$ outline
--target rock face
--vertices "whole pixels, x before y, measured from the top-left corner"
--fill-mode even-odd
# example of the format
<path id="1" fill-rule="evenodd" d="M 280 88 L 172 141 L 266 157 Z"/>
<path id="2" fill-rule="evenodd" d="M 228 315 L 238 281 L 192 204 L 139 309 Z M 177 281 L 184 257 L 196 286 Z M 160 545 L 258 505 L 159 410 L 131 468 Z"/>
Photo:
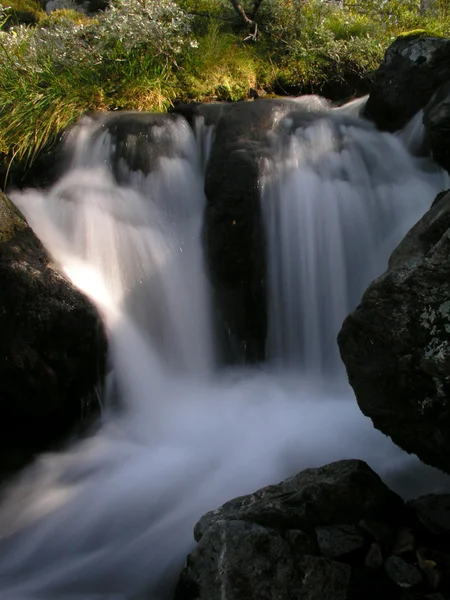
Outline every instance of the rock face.
<path id="1" fill-rule="evenodd" d="M 367 600 L 378 600 L 383 597 L 401 600 L 424 600 L 434 593 L 447 594 L 447 578 L 450 573 L 450 555 L 438 550 L 443 534 L 442 527 L 448 527 L 448 521 L 442 517 L 442 509 L 448 508 L 448 496 L 423 497 L 406 507 L 398 496 L 388 489 L 381 480 L 365 463 L 355 460 L 343 460 L 315 469 L 308 469 L 278 484 L 266 487 L 253 494 L 235 499 L 202 517 L 194 531 L 197 546 L 188 557 L 176 589 L 175 600 Z M 423 526 L 424 519 L 427 523 L 440 521 L 438 534 Z"/>
<path id="2" fill-rule="evenodd" d="M 365 112 L 367 117 L 375 122 L 380 129 L 394 131 L 402 128 L 420 109 L 424 108 L 435 92 L 441 85 L 450 79 L 450 39 L 427 37 L 410 36 L 397 39 L 387 50 L 383 61 L 376 73 L 371 89 Z"/>
<path id="3" fill-rule="evenodd" d="M 434 160 L 450 173 L 450 150 L 448 142 L 450 138 L 450 81 L 439 88 L 425 108 L 423 120 L 427 137 L 428 144 L 433 155 Z"/>
<path id="4" fill-rule="evenodd" d="M 391 256 L 388 270 L 370 285 L 357 309 L 346 319 L 338 337 L 341 355 L 362 412 L 371 418 L 376 428 L 391 436 L 394 441 L 407 451 L 416 453 L 425 462 L 450 472 L 450 271 L 449 263 L 450 249 L 450 194 L 439 195 L 432 207 L 407 235 Z"/>
<path id="5" fill-rule="evenodd" d="M 106 339 L 98 314 L 85 297 L 57 271 L 40 243 L 21 215 L 4 195 L 0 193 L 0 452 L 0 471 L 4 473 L 22 465 L 35 452 L 45 449 L 65 435 L 81 419 L 83 409 L 102 378 L 106 348 Z"/>

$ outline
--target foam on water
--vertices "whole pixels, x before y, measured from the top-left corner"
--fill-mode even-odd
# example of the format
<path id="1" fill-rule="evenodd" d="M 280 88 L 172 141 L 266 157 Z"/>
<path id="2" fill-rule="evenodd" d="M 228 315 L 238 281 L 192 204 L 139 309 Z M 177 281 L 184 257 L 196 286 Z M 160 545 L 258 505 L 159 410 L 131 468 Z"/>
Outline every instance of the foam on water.
<path id="1" fill-rule="evenodd" d="M 200 129 L 200 144 L 185 123 L 168 123 L 174 152 L 157 160 L 157 167 L 145 175 L 121 165 L 121 186 L 112 176 L 111 155 L 114 149 L 110 134 L 97 123 L 86 123 L 75 135 L 75 155 L 70 170 L 48 194 L 32 191 L 12 197 L 67 275 L 96 302 L 107 323 L 115 393 L 120 396 L 120 411 L 107 404 L 96 434 L 70 445 L 65 452 L 43 456 L 6 492 L 0 512 L 0 597 L 10 600 L 168 599 L 185 555 L 193 545 L 192 528 L 202 513 L 237 495 L 244 494 L 303 469 L 341 458 L 363 458 L 395 488 L 408 496 L 444 485 L 440 475 L 399 450 L 361 415 L 336 359 L 334 339 L 343 317 L 353 306 L 370 278 L 385 267 L 387 254 L 445 184 L 439 172 L 411 158 L 397 139 L 347 119 L 330 122 L 325 118 L 276 137 L 273 159 L 263 173 L 263 194 L 269 252 L 270 364 L 259 368 L 221 371 L 215 361 L 208 286 L 203 265 L 200 231 L 204 203 L 203 174 L 212 132 Z"/>

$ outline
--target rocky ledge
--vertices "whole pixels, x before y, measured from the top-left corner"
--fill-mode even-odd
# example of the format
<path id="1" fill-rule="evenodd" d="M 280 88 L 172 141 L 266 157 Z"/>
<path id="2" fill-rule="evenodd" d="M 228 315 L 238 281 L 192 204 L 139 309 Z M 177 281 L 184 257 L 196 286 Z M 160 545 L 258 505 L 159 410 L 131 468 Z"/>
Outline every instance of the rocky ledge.
<path id="1" fill-rule="evenodd" d="M 384 597 L 394 600 L 444 600 L 450 597 L 450 495 L 429 495 L 406 503 L 386 486 L 379 477 L 366 463 L 356 460 L 343 460 L 315 469 L 308 469 L 278 484 L 266 487 L 250 495 L 237 498 L 202 517 L 193 531 L 198 545 L 188 557 L 175 593 L 175 600 L 377 600 Z"/>

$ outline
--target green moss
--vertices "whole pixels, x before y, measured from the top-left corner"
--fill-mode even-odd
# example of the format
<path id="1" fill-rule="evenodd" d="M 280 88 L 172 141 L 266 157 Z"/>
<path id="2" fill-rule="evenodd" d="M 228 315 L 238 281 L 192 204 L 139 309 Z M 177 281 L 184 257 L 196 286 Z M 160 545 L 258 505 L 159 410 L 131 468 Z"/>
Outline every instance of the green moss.
<path id="1" fill-rule="evenodd" d="M 434 37 L 443 37 L 443 36 L 432 31 L 424 29 L 414 29 L 414 30 L 402 32 L 396 37 L 401 38 L 414 38 L 431 36 Z"/>

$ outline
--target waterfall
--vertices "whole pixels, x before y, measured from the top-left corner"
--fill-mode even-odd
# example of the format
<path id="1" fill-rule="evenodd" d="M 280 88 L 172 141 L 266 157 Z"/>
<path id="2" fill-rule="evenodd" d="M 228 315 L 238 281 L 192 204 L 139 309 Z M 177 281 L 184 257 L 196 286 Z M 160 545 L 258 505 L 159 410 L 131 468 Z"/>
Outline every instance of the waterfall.
<path id="1" fill-rule="evenodd" d="M 262 173 L 262 198 L 268 243 L 269 309 L 268 364 L 255 368 L 222 370 L 216 361 L 209 285 L 205 273 L 200 231 L 204 205 L 203 180 L 213 132 L 199 121 L 195 136 L 182 117 L 120 114 L 84 120 L 69 136 L 70 149 L 66 175 L 48 192 L 33 190 L 11 196 L 62 269 L 98 305 L 108 329 L 111 361 L 110 385 L 100 425 L 95 432 L 58 453 L 44 455 L 6 491 L 0 509 L 0 598 L 11 600 L 153 600 L 168 599 L 192 540 L 192 527 L 203 513 L 234 497 L 275 482 L 299 470 L 342 458 L 363 458 L 390 484 L 406 495 L 441 485 L 440 476 L 397 448 L 362 416 L 336 362 L 334 339 L 343 317 L 353 307 L 369 279 L 385 268 L 387 254 L 445 184 L 440 173 L 427 163 L 411 158 L 400 140 L 377 132 L 352 116 L 324 112 L 321 119 L 297 127 L 285 119 L 273 134 L 274 150 Z"/>
<path id="2" fill-rule="evenodd" d="M 390 252 L 427 209 L 436 192 L 444 186 L 444 176 L 430 161 L 413 159 L 399 137 L 380 133 L 367 123 L 342 114 L 327 114 L 290 132 L 290 117 L 280 124 L 281 129 L 288 129 L 289 134 L 274 150 L 274 156 L 263 180 L 263 203 L 269 251 L 269 333 L 267 343 L 268 356 L 275 362 L 293 367 L 302 365 L 306 373 L 327 374 L 331 371 L 342 370 L 335 338 L 346 315 L 355 308 L 364 290 L 371 281 L 385 270 Z"/>

